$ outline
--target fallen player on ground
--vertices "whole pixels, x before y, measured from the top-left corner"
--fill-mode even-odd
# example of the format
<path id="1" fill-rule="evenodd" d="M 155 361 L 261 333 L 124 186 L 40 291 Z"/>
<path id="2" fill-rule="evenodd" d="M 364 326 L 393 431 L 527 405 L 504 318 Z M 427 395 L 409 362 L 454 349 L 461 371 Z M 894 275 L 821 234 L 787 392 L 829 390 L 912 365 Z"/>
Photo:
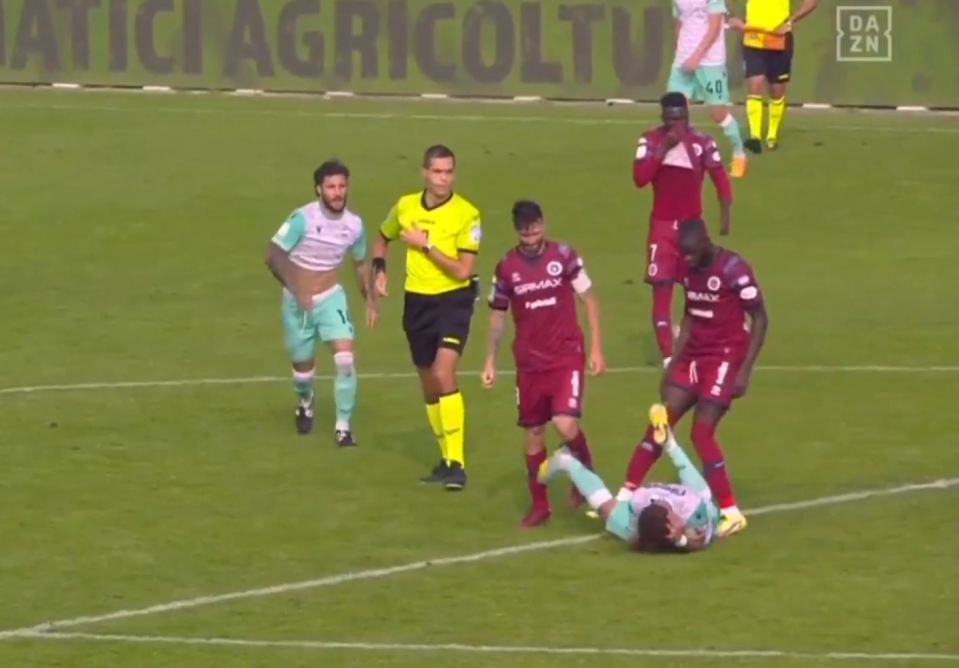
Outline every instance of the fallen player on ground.
<path id="1" fill-rule="evenodd" d="M 591 506 L 604 521 L 606 530 L 640 551 L 649 552 L 686 552 L 702 550 L 709 546 L 717 535 L 719 512 L 706 481 L 676 441 L 669 427 L 665 406 L 656 403 L 649 411 L 656 441 L 662 445 L 678 474 L 679 484 L 649 483 L 630 491 L 621 498 L 615 498 L 597 474 L 588 469 L 565 448 L 561 448 L 541 466 L 539 480 L 546 483 L 561 474 L 566 474 Z"/>

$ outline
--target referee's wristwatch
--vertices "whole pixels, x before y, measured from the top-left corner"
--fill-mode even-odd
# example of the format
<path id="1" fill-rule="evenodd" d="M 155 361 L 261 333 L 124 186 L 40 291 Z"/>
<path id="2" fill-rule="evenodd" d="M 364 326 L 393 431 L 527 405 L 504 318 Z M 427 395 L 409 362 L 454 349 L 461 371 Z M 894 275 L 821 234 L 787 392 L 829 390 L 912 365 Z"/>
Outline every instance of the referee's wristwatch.
<path id="1" fill-rule="evenodd" d="M 424 255 L 429 255 L 433 247 L 429 244 L 425 244 L 421 249 Z"/>

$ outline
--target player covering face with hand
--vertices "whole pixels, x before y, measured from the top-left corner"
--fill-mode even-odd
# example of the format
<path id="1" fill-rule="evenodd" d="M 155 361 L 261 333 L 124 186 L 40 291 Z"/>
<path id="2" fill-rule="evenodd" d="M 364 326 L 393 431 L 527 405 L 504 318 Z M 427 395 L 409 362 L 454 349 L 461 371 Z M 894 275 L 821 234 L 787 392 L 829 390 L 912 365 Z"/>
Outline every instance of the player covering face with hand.
<path id="1" fill-rule="evenodd" d="M 679 484 L 651 483 L 614 497 L 596 473 L 587 469 L 565 448 L 558 450 L 539 470 L 539 479 L 545 483 L 561 475 L 566 475 L 604 521 L 606 530 L 641 551 L 656 552 L 696 551 L 707 548 L 717 535 L 719 512 L 713 501 L 709 487 L 676 441 L 669 427 L 665 405 L 657 404 L 650 409 L 650 419 L 657 441 L 667 454 L 679 477 Z"/>

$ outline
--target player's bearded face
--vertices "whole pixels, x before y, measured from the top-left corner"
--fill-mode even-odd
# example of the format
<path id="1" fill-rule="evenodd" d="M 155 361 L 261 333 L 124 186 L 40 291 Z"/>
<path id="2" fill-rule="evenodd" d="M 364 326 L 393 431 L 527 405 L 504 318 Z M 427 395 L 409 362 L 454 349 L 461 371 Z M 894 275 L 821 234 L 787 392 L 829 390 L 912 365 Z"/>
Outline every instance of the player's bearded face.
<path id="1" fill-rule="evenodd" d="M 455 164 L 453 158 L 433 158 L 428 166 L 424 171 L 424 177 L 427 188 L 431 194 L 438 198 L 443 199 L 448 198 L 452 190 L 455 179 Z"/>
<path id="2" fill-rule="evenodd" d="M 529 252 L 534 252 L 540 249 L 543 243 L 545 234 L 545 226 L 544 221 L 540 220 L 525 224 L 518 228 L 519 242 L 522 250 Z"/>
<path id="3" fill-rule="evenodd" d="M 341 212 L 345 208 L 348 196 L 348 183 L 345 177 L 341 176 L 334 176 L 325 178 L 320 187 L 320 196 L 324 206 L 329 210 L 335 212 Z"/>

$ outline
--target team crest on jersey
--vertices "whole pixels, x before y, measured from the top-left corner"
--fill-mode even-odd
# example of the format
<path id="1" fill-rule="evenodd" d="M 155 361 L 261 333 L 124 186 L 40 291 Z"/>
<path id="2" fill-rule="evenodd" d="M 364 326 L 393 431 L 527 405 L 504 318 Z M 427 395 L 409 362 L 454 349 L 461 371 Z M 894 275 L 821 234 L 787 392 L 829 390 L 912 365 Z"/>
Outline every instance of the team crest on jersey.
<path id="1" fill-rule="evenodd" d="M 709 290 L 714 292 L 719 290 L 721 286 L 721 282 L 718 276 L 710 276 L 707 282 L 707 286 Z"/>
<path id="2" fill-rule="evenodd" d="M 518 283 L 521 279 L 521 275 L 517 272 L 513 272 L 511 276 L 511 282 L 516 283 Z"/>
<path id="3" fill-rule="evenodd" d="M 551 276 L 558 276 L 562 273 L 563 269 L 561 263 L 554 261 L 550 261 L 547 265 L 546 269 L 547 273 Z"/>

